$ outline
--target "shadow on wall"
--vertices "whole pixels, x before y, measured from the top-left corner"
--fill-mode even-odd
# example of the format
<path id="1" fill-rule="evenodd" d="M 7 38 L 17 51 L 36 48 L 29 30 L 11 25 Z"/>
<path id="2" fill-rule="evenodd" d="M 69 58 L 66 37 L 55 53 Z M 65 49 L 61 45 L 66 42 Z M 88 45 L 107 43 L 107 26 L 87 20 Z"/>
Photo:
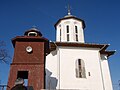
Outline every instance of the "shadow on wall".
<path id="1" fill-rule="evenodd" d="M 51 73 L 47 68 L 46 70 L 46 89 L 56 89 L 58 81 L 56 78 L 51 76 L 52 75 L 52 71 Z"/>

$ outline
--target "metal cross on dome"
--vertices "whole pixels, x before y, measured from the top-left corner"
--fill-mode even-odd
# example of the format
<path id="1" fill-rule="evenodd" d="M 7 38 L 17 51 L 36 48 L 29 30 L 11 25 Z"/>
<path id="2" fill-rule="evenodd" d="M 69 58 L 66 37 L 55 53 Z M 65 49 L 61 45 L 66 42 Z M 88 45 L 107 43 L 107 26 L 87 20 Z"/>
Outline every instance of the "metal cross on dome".
<path id="1" fill-rule="evenodd" d="M 69 3 L 67 7 L 66 6 L 68 13 L 68 15 L 71 15 L 71 8 Z"/>
<path id="2" fill-rule="evenodd" d="M 68 6 L 68 15 L 71 15 L 71 9 L 69 3 Z"/>

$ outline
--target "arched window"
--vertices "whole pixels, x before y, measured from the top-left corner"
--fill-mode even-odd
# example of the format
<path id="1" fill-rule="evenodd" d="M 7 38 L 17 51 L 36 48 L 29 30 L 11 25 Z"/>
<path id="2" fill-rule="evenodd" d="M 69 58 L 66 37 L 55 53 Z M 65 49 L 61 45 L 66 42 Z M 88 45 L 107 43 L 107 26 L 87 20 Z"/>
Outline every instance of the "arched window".
<path id="1" fill-rule="evenodd" d="M 75 33 L 76 41 L 78 41 L 78 28 L 79 27 L 75 26 Z"/>
<path id="2" fill-rule="evenodd" d="M 77 59 L 76 62 L 76 77 L 79 78 L 86 78 L 85 69 L 85 64 L 83 60 L 81 59 Z"/>
<path id="3" fill-rule="evenodd" d="M 75 28 L 75 33 L 78 33 L 78 29 L 76 25 Z"/>
<path id="4" fill-rule="evenodd" d="M 69 25 L 66 26 L 67 32 L 68 34 L 69 32 Z"/>
<path id="5" fill-rule="evenodd" d="M 67 34 L 67 41 L 69 41 L 69 25 L 66 26 Z"/>
<path id="6" fill-rule="evenodd" d="M 78 34 L 76 34 L 76 41 L 78 41 Z"/>

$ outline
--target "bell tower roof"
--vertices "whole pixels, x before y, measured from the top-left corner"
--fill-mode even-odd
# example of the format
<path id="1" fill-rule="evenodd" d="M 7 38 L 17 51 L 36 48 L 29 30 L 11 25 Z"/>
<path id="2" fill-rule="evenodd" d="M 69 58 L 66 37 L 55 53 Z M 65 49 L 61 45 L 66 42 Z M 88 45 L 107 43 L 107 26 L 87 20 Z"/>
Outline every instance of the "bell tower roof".
<path id="1" fill-rule="evenodd" d="M 39 29 L 33 28 L 30 29 L 26 31 L 25 30 L 24 36 L 16 36 L 16 37 L 12 39 L 13 46 L 15 47 L 15 45 L 17 41 L 20 41 L 25 42 L 23 41 L 27 42 L 26 41 L 39 42 L 46 42 L 47 44 L 46 45 L 50 44 L 48 42 L 50 41 L 48 39 L 43 37 L 41 32 L 39 31 L 37 30 Z"/>
<path id="2" fill-rule="evenodd" d="M 42 34 L 37 28 L 33 27 L 33 28 L 28 29 L 30 30 L 25 31 L 24 35 L 27 36 L 40 36 L 41 38 Z"/>

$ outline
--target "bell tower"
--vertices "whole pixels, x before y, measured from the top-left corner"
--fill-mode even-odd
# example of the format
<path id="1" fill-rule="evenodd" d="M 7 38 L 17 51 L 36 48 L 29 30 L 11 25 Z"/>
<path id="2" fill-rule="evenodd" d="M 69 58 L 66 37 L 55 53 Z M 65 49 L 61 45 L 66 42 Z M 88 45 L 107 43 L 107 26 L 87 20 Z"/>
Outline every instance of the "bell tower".
<path id="1" fill-rule="evenodd" d="M 41 32 L 40 32 L 35 28 L 31 28 L 31 29 L 26 31 L 24 34 L 24 36 L 18 36 L 12 39 L 12 41 L 14 48 L 14 54 L 13 61 L 11 65 L 10 70 L 8 82 L 8 85 L 11 89 L 14 85 L 14 83 L 17 78 L 22 78 L 26 80 L 28 82 L 26 82 L 28 87 L 32 87 L 34 89 L 32 90 L 37 90 L 44 89 L 45 87 L 45 63 L 46 55 L 47 55 L 49 51 L 48 52 L 49 48 L 49 40 L 43 37 L 42 36 Z M 6 89 L 9 90 L 9 89 L 10 88 Z"/>

